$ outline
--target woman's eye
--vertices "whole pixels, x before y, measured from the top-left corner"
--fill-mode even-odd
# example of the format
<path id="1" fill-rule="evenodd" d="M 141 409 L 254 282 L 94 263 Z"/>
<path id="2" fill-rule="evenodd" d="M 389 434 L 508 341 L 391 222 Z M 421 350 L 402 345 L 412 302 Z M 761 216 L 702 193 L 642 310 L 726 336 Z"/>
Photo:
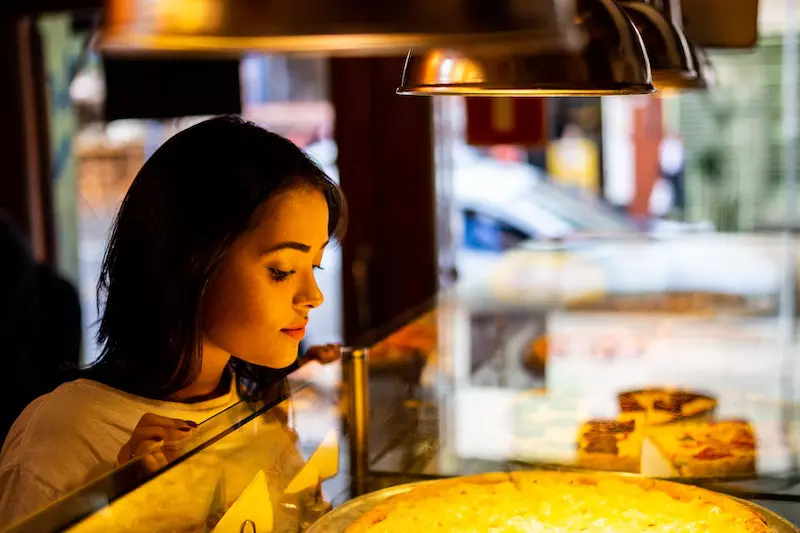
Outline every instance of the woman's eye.
<path id="1" fill-rule="evenodd" d="M 269 273 L 273 280 L 279 282 L 284 281 L 293 274 L 296 272 L 293 270 L 286 271 L 275 268 L 269 268 Z"/>

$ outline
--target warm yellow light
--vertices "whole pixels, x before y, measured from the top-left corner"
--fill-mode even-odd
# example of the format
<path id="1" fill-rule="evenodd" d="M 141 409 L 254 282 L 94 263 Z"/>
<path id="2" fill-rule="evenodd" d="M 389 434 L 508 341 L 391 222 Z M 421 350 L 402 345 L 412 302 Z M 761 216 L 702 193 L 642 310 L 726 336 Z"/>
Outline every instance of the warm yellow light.
<path id="1" fill-rule="evenodd" d="M 221 6 L 218 2 L 211 0 L 161 0 L 155 3 L 156 26 L 160 31 L 193 34 L 205 31 L 211 31 L 221 25 Z"/>
<path id="2" fill-rule="evenodd" d="M 105 0 L 106 10 L 99 46 L 106 53 L 157 53 L 194 52 L 206 54 L 258 52 L 367 56 L 395 55 L 414 47 L 485 47 L 513 50 L 521 46 L 549 47 L 576 44 L 579 40 L 571 20 L 574 9 L 573 0 L 544 0 L 526 1 L 527 9 L 520 9 L 519 0 L 494 0 L 489 8 L 484 0 L 415 1 L 401 9 L 380 9 L 366 5 L 378 1 L 350 0 Z"/>
<path id="3" fill-rule="evenodd" d="M 466 85 L 462 86 L 444 85 L 440 86 L 416 87 L 403 90 L 397 90 L 398 94 L 405 95 L 433 96 L 438 95 L 454 95 L 484 97 L 504 97 L 527 96 L 553 97 L 564 96 L 602 96 L 648 94 L 654 91 L 639 87 L 612 89 L 596 89 L 532 88 L 528 89 L 520 88 L 485 88 L 478 85 L 474 86 Z"/>

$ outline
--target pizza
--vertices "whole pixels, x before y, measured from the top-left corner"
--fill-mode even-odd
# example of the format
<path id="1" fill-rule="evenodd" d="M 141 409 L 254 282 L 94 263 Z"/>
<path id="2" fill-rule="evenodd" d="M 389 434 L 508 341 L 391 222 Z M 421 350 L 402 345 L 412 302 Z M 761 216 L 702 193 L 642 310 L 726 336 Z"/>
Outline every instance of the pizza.
<path id="1" fill-rule="evenodd" d="M 633 415 L 622 416 L 620 420 L 591 420 L 582 424 L 579 431 L 578 448 L 578 466 L 591 469 L 630 472 L 639 472 L 640 467 L 641 449 L 644 430 L 644 417 Z"/>
<path id="2" fill-rule="evenodd" d="M 618 397 L 621 412 L 617 420 L 594 420 L 582 424 L 578 440 L 578 456 L 577 465 L 586 468 L 639 473 L 653 477 L 748 477 L 755 474 L 757 450 L 754 430 L 750 424 L 741 420 L 712 421 L 717 403 L 715 399 L 707 395 L 685 390 L 654 388 L 620 393 Z"/>
<path id="3" fill-rule="evenodd" d="M 618 395 L 619 405 L 621 412 L 626 413 L 644 412 L 646 419 L 646 424 L 650 426 L 669 423 L 691 419 L 699 420 L 712 418 L 717 406 L 717 401 L 709 396 L 689 391 L 655 388 L 638 391 L 623 392 Z"/>
<path id="4" fill-rule="evenodd" d="M 756 439 L 754 430 L 748 422 L 740 420 L 728 420 L 724 421 L 699 423 L 682 423 L 649 428 L 642 448 L 642 474 L 665 477 L 670 476 L 703 477 L 736 476 L 751 476 L 755 473 L 756 451 Z"/>
<path id="5" fill-rule="evenodd" d="M 540 471 L 539 472 L 493 473 L 436 481 L 391 498 L 369 510 L 346 529 L 346 533 L 480 532 L 505 533 L 574 532 L 595 533 L 613 531 L 617 533 L 643 532 L 767 533 L 769 529 L 763 517 L 756 511 L 725 496 L 702 489 L 665 481 L 611 475 Z"/>
<path id="6" fill-rule="evenodd" d="M 719 293 L 675 292 L 666 293 L 636 294 L 627 295 L 623 294 L 608 295 L 591 298 L 583 298 L 569 302 L 568 309 L 575 311 L 615 311 L 640 313 L 644 312 L 663 313 L 693 314 L 706 316 L 728 311 L 747 309 L 748 301 L 746 297 L 739 295 Z"/>

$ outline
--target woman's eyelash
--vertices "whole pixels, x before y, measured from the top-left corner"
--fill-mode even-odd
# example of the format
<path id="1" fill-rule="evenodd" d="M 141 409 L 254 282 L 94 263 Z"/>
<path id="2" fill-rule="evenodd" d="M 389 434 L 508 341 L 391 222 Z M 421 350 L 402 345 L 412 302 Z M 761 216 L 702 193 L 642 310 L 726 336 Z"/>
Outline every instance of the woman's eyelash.
<path id="1" fill-rule="evenodd" d="M 321 265 L 315 265 L 314 264 L 313 269 L 318 270 L 320 271 L 325 270 Z"/>
<path id="2" fill-rule="evenodd" d="M 275 268 L 270 268 L 268 269 L 273 280 L 279 282 L 285 280 L 296 272 L 293 270 L 286 271 Z"/>

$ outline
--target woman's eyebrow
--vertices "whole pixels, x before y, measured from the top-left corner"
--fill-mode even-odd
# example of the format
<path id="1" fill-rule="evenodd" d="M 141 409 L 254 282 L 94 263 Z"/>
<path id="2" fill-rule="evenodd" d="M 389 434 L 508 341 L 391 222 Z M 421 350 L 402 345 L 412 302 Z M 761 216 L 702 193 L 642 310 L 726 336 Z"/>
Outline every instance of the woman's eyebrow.
<path id="1" fill-rule="evenodd" d="M 305 244 L 293 241 L 287 241 L 275 245 L 269 248 L 262 253 L 267 254 L 271 253 L 285 249 L 291 249 L 300 251 L 308 254 L 311 250 L 311 246 Z"/>
<path id="2" fill-rule="evenodd" d="M 313 249 L 309 245 L 294 241 L 286 241 L 272 246 L 263 252 L 264 255 L 285 249 L 291 249 L 300 251 L 304 253 L 309 253 Z M 326 241 L 320 248 L 324 250 L 330 241 Z"/>

